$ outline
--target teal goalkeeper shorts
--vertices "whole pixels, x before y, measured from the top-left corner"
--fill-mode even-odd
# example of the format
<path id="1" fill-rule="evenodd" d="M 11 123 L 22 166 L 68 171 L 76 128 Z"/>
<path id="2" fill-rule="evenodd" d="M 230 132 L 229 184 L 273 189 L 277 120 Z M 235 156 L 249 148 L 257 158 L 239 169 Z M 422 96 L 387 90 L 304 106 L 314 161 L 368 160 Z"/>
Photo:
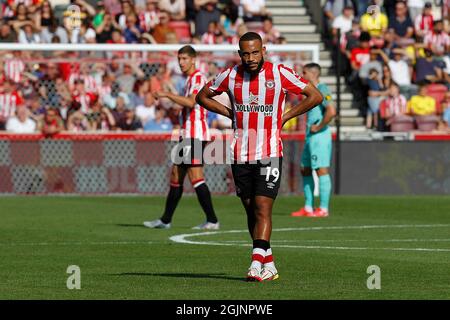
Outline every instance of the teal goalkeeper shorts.
<path id="1" fill-rule="evenodd" d="M 307 136 L 306 139 L 302 156 L 301 163 L 302 167 L 307 167 L 311 168 L 315 170 L 321 168 L 325 168 L 330 167 L 331 163 L 332 153 L 332 139 L 331 132 L 328 127 L 326 130 Z"/>

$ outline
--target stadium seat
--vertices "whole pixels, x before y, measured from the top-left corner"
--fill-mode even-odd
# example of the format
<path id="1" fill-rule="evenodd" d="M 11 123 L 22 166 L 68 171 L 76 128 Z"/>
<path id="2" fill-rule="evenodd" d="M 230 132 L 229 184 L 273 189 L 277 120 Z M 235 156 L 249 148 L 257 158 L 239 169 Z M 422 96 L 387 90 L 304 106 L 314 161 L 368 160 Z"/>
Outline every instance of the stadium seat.
<path id="1" fill-rule="evenodd" d="M 441 103 L 444 99 L 445 95 L 448 90 L 446 86 L 442 84 L 431 84 L 427 86 L 427 95 L 432 97 L 435 99 L 436 103 L 436 109 L 438 114 L 441 114 L 443 111 L 441 107 Z"/>
<path id="2" fill-rule="evenodd" d="M 190 26 L 188 22 L 184 21 L 171 21 L 170 23 L 169 21 L 169 26 L 174 29 L 178 39 L 181 43 L 186 43 L 190 42 L 191 38 Z"/>
<path id="3" fill-rule="evenodd" d="M 390 126 L 390 131 L 393 132 L 406 132 L 414 130 L 414 120 L 412 117 L 404 115 L 400 115 L 393 118 L 391 118 L 389 122 Z"/>
<path id="4" fill-rule="evenodd" d="M 434 115 L 430 115 L 426 116 L 416 116 L 415 118 L 417 125 L 419 131 L 423 131 L 427 132 L 432 131 L 437 129 L 440 120 L 438 116 Z"/>

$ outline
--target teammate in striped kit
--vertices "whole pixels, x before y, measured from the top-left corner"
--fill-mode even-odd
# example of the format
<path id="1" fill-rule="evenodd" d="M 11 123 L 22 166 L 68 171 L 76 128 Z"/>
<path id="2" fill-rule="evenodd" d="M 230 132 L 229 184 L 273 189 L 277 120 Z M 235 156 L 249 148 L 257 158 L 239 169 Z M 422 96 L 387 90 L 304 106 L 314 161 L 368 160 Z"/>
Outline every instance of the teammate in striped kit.
<path id="1" fill-rule="evenodd" d="M 331 132 L 328 125 L 336 114 L 334 104 L 332 103 L 331 92 L 327 85 L 320 82 L 321 66 L 315 63 L 311 63 L 303 66 L 303 76 L 320 90 L 324 98 L 317 107 L 308 112 L 307 119 L 306 139 L 301 161 L 301 171 L 303 178 L 303 186 L 305 198 L 305 206 L 298 211 L 292 213 L 291 216 L 297 217 L 301 216 L 314 217 L 328 217 L 328 211 L 332 185 L 329 170 L 332 154 L 332 139 Z M 313 209 L 314 197 L 314 182 L 312 174 L 312 170 L 316 171 L 319 178 L 320 207 Z"/>
<path id="2" fill-rule="evenodd" d="M 214 81 L 206 84 L 197 96 L 197 102 L 210 111 L 221 114 L 232 119 L 235 132 L 231 148 L 233 177 L 236 185 L 236 192 L 246 210 L 249 233 L 253 241 L 252 262 L 247 274 L 247 281 L 274 280 L 278 278 L 278 272 L 274 264 L 270 241 L 272 226 L 272 207 L 280 186 L 282 163 L 282 142 L 280 136 L 281 128 L 288 120 L 306 112 L 322 101 L 322 96 L 317 89 L 290 69 L 281 64 L 274 64 L 263 61 L 266 50 L 258 33 L 248 32 L 241 37 L 239 43 L 239 53 L 242 63 L 219 74 Z M 297 106 L 284 113 L 286 92 L 298 95 L 302 94 L 307 97 Z M 212 98 L 224 92 L 228 94 L 232 103 L 232 109 L 227 108 Z"/>
<path id="3" fill-rule="evenodd" d="M 171 227 L 172 217 L 183 192 L 183 184 L 186 174 L 187 174 L 196 192 L 199 201 L 206 215 L 206 221 L 193 229 L 202 229 L 215 230 L 219 229 L 219 223 L 213 208 L 210 192 L 205 180 L 203 170 L 203 150 L 210 138 L 209 129 L 207 123 L 207 111 L 200 105 L 196 103 L 195 97 L 206 82 L 206 78 L 197 70 L 195 65 L 196 59 L 196 51 L 190 46 L 184 46 L 178 52 L 178 59 L 180 67 L 185 76 L 187 76 L 185 95 L 181 96 L 167 92 L 155 92 L 155 98 L 166 98 L 183 107 L 182 112 L 182 124 L 180 141 L 172 155 L 180 159 L 171 158 L 174 164 L 172 168 L 170 184 L 170 190 L 166 200 L 165 212 L 161 218 L 153 221 L 148 221 L 144 222 L 145 227 L 166 229 Z"/>

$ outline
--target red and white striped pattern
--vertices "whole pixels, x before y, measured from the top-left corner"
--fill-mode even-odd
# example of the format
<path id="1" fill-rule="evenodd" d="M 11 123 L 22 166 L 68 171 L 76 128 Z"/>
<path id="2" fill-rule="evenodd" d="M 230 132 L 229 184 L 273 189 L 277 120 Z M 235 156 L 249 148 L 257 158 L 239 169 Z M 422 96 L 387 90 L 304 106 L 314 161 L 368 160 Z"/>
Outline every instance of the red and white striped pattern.
<path id="1" fill-rule="evenodd" d="M 14 116 L 17 106 L 21 105 L 22 103 L 22 98 L 15 92 L 11 93 L 4 93 L 0 94 L 0 116 L 4 118 L 8 118 L 12 116 Z"/>
<path id="2" fill-rule="evenodd" d="M 90 75 L 84 75 L 76 73 L 72 73 L 69 77 L 68 82 L 70 87 L 73 88 L 75 80 L 80 79 L 84 81 L 84 86 L 86 91 L 89 92 L 97 92 L 97 83 L 94 77 Z"/>
<path id="3" fill-rule="evenodd" d="M 141 29 L 142 29 L 147 32 L 151 31 L 158 23 L 159 25 L 159 16 L 157 11 L 146 11 L 148 12 L 144 12 L 139 15 L 139 21 Z"/>
<path id="4" fill-rule="evenodd" d="M 25 4 L 26 7 L 30 6 L 34 4 L 37 4 L 41 1 L 37 0 L 8 0 L 8 4 L 9 4 L 16 7 L 18 5 L 21 3 Z"/>
<path id="5" fill-rule="evenodd" d="M 184 139 L 197 139 L 202 141 L 206 141 L 210 140 L 210 136 L 209 129 L 207 123 L 207 110 L 198 104 L 196 104 L 194 108 L 183 108 L 182 115 L 182 127 L 181 134 Z M 206 83 L 206 79 L 204 75 L 197 69 L 193 74 L 189 76 L 186 82 L 185 96 L 188 97 L 192 95 L 196 95 L 202 88 Z"/>
<path id="6" fill-rule="evenodd" d="M 206 33 L 202 35 L 201 39 L 201 43 L 204 44 L 215 44 L 216 42 L 216 36 L 214 34 L 208 33 Z"/>
<path id="7" fill-rule="evenodd" d="M 24 62 L 18 59 L 12 59 L 10 60 L 6 60 L 5 63 L 5 73 L 6 77 L 12 80 L 16 83 L 20 83 L 22 79 L 22 75 L 25 70 L 25 66 Z"/>
<path id="8" fill-rule="evenodd" d="M 424 45 L 430 48 L 434 46 L 440 50 L 445 50 L 446 47 L 450 45 L 450 38 L 448 34 L 444 32 L 437 34 L 432 31 L 430 31 L 424 38 Z"/>
<path id="9" fill-rule="evenodd" d="M 431 15 L 425 15 L 421 14 L 417 16 L 415 20 L 415 28 L 416 32 L 419 31 L 426 33 L 433 30 L 433 16 Z"/>
<path id="10" fill-rule="evenodd" d="M 400 95 L 396 97 L 389 97 L 385 100 L 386 106 L 392 116 L 402 115 L 407 113 L 407 102 L 406 98 L 402 95 Z"/>
<path id="11" fill-rule="evenodd" d="M 282 121 L 282 115 L 284 111 L 286 93 L 289 92 L 297 95 L 301 94 L 308 82 L 295 73 L 292 69 L 288 68 L 281 64 L 274 64 L 266 61 L 263 67 L 257 76 L 251 77 L 249 73 L 245 72 L 242 66 L 236 66 L 225 71 L 218 75 L 209 88 L 217 93 L 228 92 L 231 98 L 234 111 L 234 118 L 233 125 L 235 132 L 231 153 L 234 159 L 241 162 L 246 162 L 282 156 L 282 142 L 280 136 Z"/>
<path id="12" fill-rule="evenodd" d="M 85 114 L 87 114 L 89 112 L 91 104 L 95 98 L 92 93 L 83 93 L 73 97 L 73 99 L 81 104 L 81 109 L 79 110 Z"/>

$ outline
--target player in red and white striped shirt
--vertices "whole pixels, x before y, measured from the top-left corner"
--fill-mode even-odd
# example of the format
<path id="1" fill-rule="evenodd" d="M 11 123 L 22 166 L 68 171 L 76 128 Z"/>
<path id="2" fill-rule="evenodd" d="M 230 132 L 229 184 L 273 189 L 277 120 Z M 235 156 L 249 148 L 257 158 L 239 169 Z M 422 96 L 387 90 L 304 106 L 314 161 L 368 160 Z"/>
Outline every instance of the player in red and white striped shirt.
<path id="1" fill-rule="evenodd" d="M 179 201 L 183 192 L 183 185 L 186 174 L 195 190 L 199 201 L 206 215 L 206 222 L 201 224 L 193 229 L 219 229 L 219 223 L 215 214 L 212 203 L 209 189 L 205 181 L 203 170 L 203 150 L 210 138 L 207 122 L 207 111 L 195 101 L 196 96 L 206 82 L 204 75 L 195 67 L 196 59 L 196 51 L 190 46 L 184 46 L 178 52 L 178 60 L 180 68 L 183 73 L 187 78 L 184 97 L 173 93 L 160 91 L 153 94 L 157 98 L 166 98 L 183 107 L 182 112 L 182 126 L 179 144 L 175 148 L 172 153 L 172 159 L 173 163 L 170 181 L 170 190 L 166 201 L 165 212 L 161 218 L 153 221 L 145 221 L 144 225 L 151 228 L 170 228 L 173 215 Z"/>
<path id="2" fill-rule="evenodd" d="M 274 64 L 264 61 L 265 50 L 260 36 L 252 31 L 241 36 L 239 43 L 239 53 L 242 63 L 219 74 L 212 83 L 208 83 L 197 96 L 197 102 L 210 111 L 221 114 L 233 120 L 235 132 L 231 153 L 234 159 L 232 170 L 237 194 L 241 199 L 247 214 L 248 228 L 253 241 L 252 262 L 247 275 L 247 281 L 275 280 L 279 276 L 274 264 L 270 244 L 272 207 L 280 185 L 282 165 L 282 142 L 280 136 L 282 126 L 290 119 L 306 112 L 323 101 L 323 97 L 317 89 L 290 69 L 280 64 Z M 285 97 L 288 92 L 298 95 L 302 94 L 306 96 L 299 105 L 285 112 Z M 232 111 L 212 98 L 224 92 L 230 96 L 232 103 Z"/>

